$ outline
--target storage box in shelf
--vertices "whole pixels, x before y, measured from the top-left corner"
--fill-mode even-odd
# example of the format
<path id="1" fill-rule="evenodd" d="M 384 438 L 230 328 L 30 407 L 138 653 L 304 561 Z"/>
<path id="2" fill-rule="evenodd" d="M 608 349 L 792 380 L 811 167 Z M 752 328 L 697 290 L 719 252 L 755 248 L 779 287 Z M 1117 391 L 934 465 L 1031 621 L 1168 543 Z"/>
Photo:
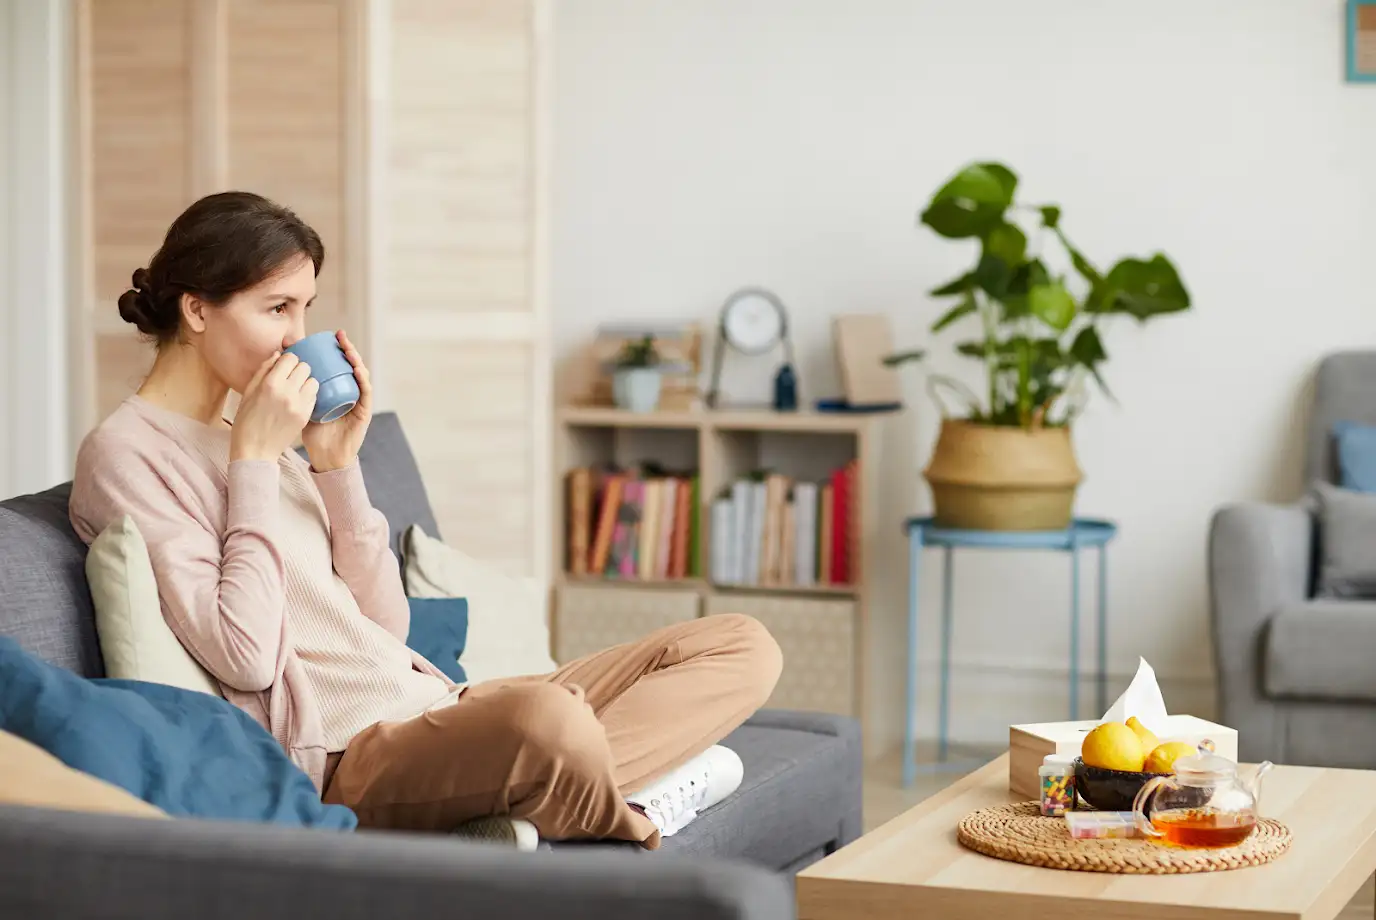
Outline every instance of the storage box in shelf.
<path id="1" fill-rule="evenodd" d="M 858 640 L 855 601 L 836 597 L 789 597 L 776 594 L 741 594 L 719 593 L 708 597 L 704 609 L 707 614 L 740 613 L 755 617 L 770 633 L 782 650 L 783 672 L 767 705 L 773 708 L 792 709 L 850 715 L 857 714 L 859 703 L 856 656 Z"/>
<path id="2" fill-rule="evenodd" d="M 701 613 L 701 595 L 695 590 L 668 590 L 642 587 L 635 591 L 636 582 L 620 582 L 629 590 L 607 591 L 597 583 L 569 583 L 559 586 L 553 623 L 553 656 L 561 665 L 582 656 L 638 639 L 664 626 L 696 618 Z"/>
<path id="3" fill-rule="evenodd" d="M 1098 719 L 1014 725 L 1010 726 L 1009 749 L 1009 787 L 1012 792 L 1030 799 L 1039 798 L 1039 769 L 1045 756 L 1052 754 L 1074 757 L 1079 755 L 1084 736 L 1098 724 Z M 1167 716 L 1169 730 L 1160 736 L 1160 741 L 1177 740 L 1195 744 L 1207 739 L 1214 742 L 1216 753 L 1233 761 L 1237 761 L 1238 739 L 1236 730 L 1190 715 Z"/>

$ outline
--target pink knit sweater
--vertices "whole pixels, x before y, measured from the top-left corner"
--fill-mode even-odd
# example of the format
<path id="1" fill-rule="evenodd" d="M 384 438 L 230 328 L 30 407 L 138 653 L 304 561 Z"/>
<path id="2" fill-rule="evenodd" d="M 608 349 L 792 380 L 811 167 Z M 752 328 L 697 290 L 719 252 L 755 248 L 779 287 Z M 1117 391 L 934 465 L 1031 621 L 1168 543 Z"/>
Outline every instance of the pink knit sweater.
<path id="1" fill-rule="evenodd" d="M 292 602 L 284 572 L 284 559 L 273 541 L 281 493 L 278 461 L 234 461 L 225 474 L 167 413 L 135 396 L 121 404 L 79 447 L 70 504 L 70 517 L 77 534 L 88 544 L 119 516 L 129 514 L 147 542 L 165 620 L 183 645 L 219 682 L 223 695 L 268 729 L 298 765 L 321 787 L 327 753 L 319 705 L 288 635 L 286 609 Z M 334 569 L 357 600 L 360 611 L 404 642 L 409 628 L 409 610 L 383 515 L 371 506 L 358 465 L 312 476 L 328 516 Z M 411 653 L 415 669 L 449 680 L 423 657 Z M 309 467 L 290 451 L 285 461 Z"/>

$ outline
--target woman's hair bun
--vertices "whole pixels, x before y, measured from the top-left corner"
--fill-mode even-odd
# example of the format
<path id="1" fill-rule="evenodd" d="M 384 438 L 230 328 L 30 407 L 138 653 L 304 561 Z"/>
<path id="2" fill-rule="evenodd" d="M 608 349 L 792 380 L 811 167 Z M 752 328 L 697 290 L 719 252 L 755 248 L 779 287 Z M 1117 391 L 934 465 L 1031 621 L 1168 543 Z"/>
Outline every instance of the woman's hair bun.
<path id="1" fill-rule="evenodd" d="M 136 325 L 142 334 L 154 337 L 159 337 L 166 333 L 164 318 L 159 316 L 148 270 L 144 267 L 134 270 L 131 279 L 131 288 L 118 298 L 119 315 L 127 322 Z"/>

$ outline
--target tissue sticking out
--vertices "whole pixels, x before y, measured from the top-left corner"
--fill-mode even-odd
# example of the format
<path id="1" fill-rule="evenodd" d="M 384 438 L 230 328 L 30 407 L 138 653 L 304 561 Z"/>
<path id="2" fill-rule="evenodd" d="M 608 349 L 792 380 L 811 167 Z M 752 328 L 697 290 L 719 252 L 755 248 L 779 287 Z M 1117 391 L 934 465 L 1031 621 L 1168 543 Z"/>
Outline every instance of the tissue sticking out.
<path id="1" fill-rule="evenodd" d="M 1140 723 L 1158 737 L 1169 733 L 1168 713 L 1153 669 L 1144 659 L 1139 658 L 1139 668 L 1126 690 L 1108 709 L 1100 720 L 1100 724 L 1111 722 L 1127 724 L 1129 718 L 1135 717 Z"/>

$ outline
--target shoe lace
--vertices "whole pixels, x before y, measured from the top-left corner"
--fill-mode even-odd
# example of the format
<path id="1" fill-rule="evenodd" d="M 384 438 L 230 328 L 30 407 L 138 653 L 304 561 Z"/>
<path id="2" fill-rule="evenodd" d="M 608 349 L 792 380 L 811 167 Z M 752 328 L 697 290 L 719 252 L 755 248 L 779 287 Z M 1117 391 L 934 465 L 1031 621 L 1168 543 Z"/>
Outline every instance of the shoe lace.
<path id="1" fill-rule="evenodd" d="M 666 788 L 657 796 L 651 799 L 647 810 L 652 809 L 663 818 L 665 829 L 674 827 L 687 820 L 691 819 L 704 804 L 709 790 L 707 769 L 699 774 L 689 777 L 677 785 Z"/>

